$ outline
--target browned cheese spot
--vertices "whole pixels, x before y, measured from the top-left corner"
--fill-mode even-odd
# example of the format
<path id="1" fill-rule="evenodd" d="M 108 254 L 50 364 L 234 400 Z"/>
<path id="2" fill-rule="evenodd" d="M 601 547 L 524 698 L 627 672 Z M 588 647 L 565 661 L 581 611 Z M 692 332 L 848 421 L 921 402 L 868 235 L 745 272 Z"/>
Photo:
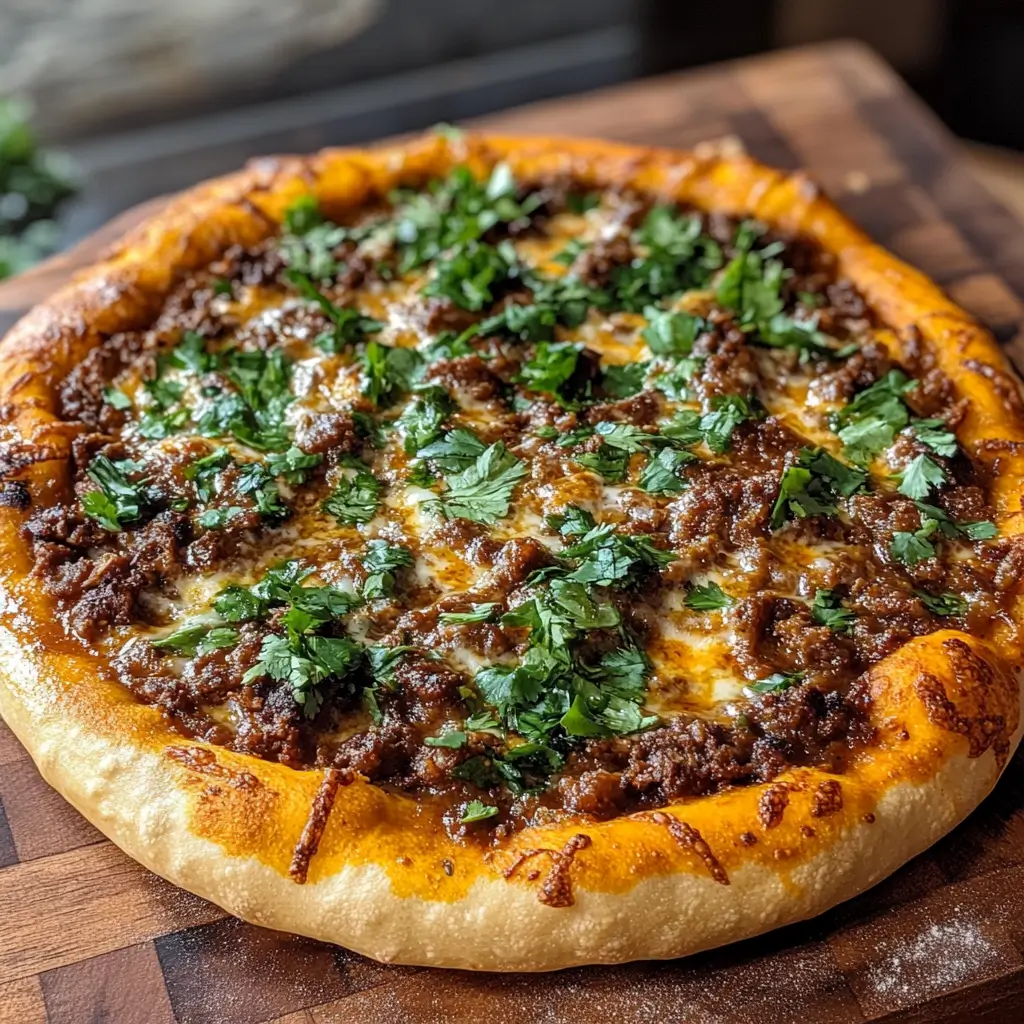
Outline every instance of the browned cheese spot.
<path id="1" fill-rule="evenodd" d="M 928 673 L 921 673 L 916 684 L 916 691 L 923 703 L 929 720 L 938 727 L 965 737 L 969 745 L 969 757 L 976 759 L 992 747 L 1000 769 L 1005 763 L 1009 749 L 1009 732 L 1005 716 L 999 709 L 996 679 L 990 666 L 975 654 L 967 643 L 954 638 L 944 640 L 942 645 L 959 684 L 964 691 L 973 694 L 976 704 L 976 714 L 964 713 L 949 697 L 941 679 Z"/>
<path id="2" fill-rule="evenodd" d="M 768 786 L 763 790 L 758 803 L 758 819 L 762 827 L 766 830 L 776 827 L 782 822 L 785 809 L 789 799 L 788 787 L 782 784 Z"/>
<path id="3" fill-rule="evenodd" d="M 220 764 L 213 752 L 199 747 L 169 747 L 165 752 L 167 757 L 196 773 L 220 778 L 236 789 L 250 790 L 260 788 L 259 778 L 247 771 L 239 771 Z"/>
<path id="4" fill-rule="evenodd" d="M 288 873 L 297 884 L 304 884 L 307 878 L 309 865 L 318 848 L 333 806 L 339 786 L 352 780 L 350 776 L 346 778 L 345 773 L 332 769 L 327 769 L 313 799 L 308 817 L 298 842 L 294 850 Z"/>
<path id="5" fill-rule="evenodd" d="M 593 842 L 587 834 L 578 833 L 572 836 L 560 850 L 545 848 L 530 849 L 520 852 L 513 863 L 503 871 L 503 876 L 510 879 L 527 859 L 546 853 L 552 860 L 552 865 L 538 892 L 538 901 L 554 908 L 562 908 L 572 906 L 575 902 L 571 881 L 571 868 L 577 851 L 587 848 Z M 534 881 L 539 876 L 539 872 L 531 871 L 527 878 Z"/>
<path id="6" fill-rule="evenodd" d="M 842 788 L 838 780 L 829 779 L 823 781 L 819 784 L 812 797 L 811 815 L 817 818 L 829 816 L 836 813 L 842 809 L 843 805 Z"/>
<path id="7" fill-rule="evenodd" d="M 656 812 L 651 819 L 655 823 L 667 827 L 670 834 L 681 848 L 692 851 L 697 854 L 704 863 L 713 879 L 720 884 L 729 885 L 730 883 L 727 873 L 697 829 L 685 822 L 662 812 Z"/>

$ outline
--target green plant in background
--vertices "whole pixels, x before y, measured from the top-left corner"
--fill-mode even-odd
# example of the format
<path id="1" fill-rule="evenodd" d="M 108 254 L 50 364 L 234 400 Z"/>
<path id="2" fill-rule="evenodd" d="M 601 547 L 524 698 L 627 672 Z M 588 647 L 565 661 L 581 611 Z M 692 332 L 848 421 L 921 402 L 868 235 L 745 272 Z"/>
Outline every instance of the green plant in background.
<path id="1" fill-rule="evenodd" d="M 0 100 L 0 279 L 22 272 L 56 249 L 58 230 L 54 218 L 60 207 L 76 190 L 67 165 L 59 156 L 41 149 L 29 123 L 27 106 L 12 100 Z"/>

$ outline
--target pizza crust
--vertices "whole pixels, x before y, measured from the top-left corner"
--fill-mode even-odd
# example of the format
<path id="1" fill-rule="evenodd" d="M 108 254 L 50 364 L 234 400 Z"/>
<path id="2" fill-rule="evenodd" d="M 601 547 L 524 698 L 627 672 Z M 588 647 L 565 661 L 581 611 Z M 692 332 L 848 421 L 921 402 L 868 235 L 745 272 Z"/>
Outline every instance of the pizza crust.
<path id="1" fill-rule="evenodd" d="M 582 820 L 526 829 L 496 851 L 460 845 L 422 820 L 413 801 L 364 782 L 297 771 L 182 738 L 114 682 L 99 657 L 62 637 L 49 602 L 30 579 L 17 509 L 0 509 L 5 603 L 0 619 L 0 712 L 28 749 L 47 781 L 132 857 L 175 883 L 254 923 L 333 941 L 386 961 L 493 970 L 549 970 L 578 964 L 680 956 L 812 916 L 876 883 L 960 822 L 988 794 L 1020 738 L 1019 652 L 1000 631 L 988 643 L 948 630 L 917 639 L 870 670 L 876 740 L 841 776 L 794 768 L 773 781 L 602 823 Z M 182 273 L 211 261 L 232 243 L 253 244 L 268 235 L 291 200 L 310 190 L 326 203 L 357 206 L 401 180 L 439 173 L 464 160 L 481 167 L 506 158 L 520 177 L 541 170 L 563 170 L 598 188 L 626 184 L 811 236 L 838 256 L 839 266 L 891 326 L 897 350 L 914 326 L 970 405 L 959 438 L 993 474 L 992 499 L 1003 535 L 1020 533 L 1024 419 L 1007 395 L 1019 392 L 995 341 L 926 279 L 868 241 L 806 179 L 769 170 L 745 158 L 691 155 L 571 140 L 470 138 L 459 143 L 430 138 L 400 148 L 268 161 L 190 192 L 128 237 L 103 261 L 22 321 L 0 346 L 0 387 L 8 409 L 6 476 L 24 480 L 41 503 L 59 492 L 70 438 L 55 417 L 57 383 L 103 335 L 147 324 Z M 304 883 L 295 869 L 295 848 L 310 840 L 309 817 L 333 799 Z M 572 905 L 548 906 L 537 897 L 553 894 Z"/>

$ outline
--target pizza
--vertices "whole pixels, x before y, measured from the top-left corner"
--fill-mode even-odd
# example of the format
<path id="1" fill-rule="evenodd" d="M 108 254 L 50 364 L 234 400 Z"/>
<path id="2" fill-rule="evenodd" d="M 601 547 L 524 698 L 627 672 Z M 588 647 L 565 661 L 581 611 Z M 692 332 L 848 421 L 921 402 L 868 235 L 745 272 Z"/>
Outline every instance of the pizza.
<path id="1" fill-rule="evenodd" d="M 152 871 L 254 923 L 333 941 L 384 961 L 506 971 L 679 956 L 810 917 L 878 882 L 960 822 L 990 791 L 1020 738 L 1023 416 L 1020 385 L 991 337 L 925 278 L 870 242 L 808 181 L 713 147 L 693 154 L 576 140 L 487 137 L 444 132 L 395 147 L 270 159 L 181 195 L 13 329 L 0 346 L 1 711 L 50 783 L 114 842 Z"/>

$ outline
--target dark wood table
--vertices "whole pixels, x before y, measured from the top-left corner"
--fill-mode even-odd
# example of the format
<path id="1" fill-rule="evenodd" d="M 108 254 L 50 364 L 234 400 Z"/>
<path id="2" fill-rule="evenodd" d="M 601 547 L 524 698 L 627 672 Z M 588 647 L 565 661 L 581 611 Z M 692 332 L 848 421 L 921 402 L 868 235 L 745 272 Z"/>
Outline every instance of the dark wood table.
<path id="1" fill-rule="evenodd" d="M 1024 758 L 1016 757 L 994 793 L 966 824 L 877 888 L 816 920 L 689 960 L 574 970 L 542 976 L 499 976 L 382 966 L 335 947 L 247 926 L 151 875 L 110 845 L 44 784 L 14 738 L 0 724 L 0 1023 L 5 1024 L 85 1024 L 335 1024 L 433 1024 L 493 1020 L 551 1024 L 662 1024 L 845 1024 L 956 1021 L 972 1024 L 1024 1022 Z M 845 44 L 789 52 L 507 112 L 486 120 L 487 126 L 509 131 L 569 133 L 684 147 L 709 139 L 735 135 L 757 156 L 778 166 L 809 168 L 841 204 L 880 240 L 936 277 L 957 300 L 983 319 L 1024 366 L 1024 231 L 960 166 L 948 134 L 883 64 L 861 48 Z M 15 316 L 91 258 L 112 234 L 107 230 L 72 252 L 0 288 L 0 315 Z M 142 215 L 131 211 L 114 228 L 113 234 Z"/>

